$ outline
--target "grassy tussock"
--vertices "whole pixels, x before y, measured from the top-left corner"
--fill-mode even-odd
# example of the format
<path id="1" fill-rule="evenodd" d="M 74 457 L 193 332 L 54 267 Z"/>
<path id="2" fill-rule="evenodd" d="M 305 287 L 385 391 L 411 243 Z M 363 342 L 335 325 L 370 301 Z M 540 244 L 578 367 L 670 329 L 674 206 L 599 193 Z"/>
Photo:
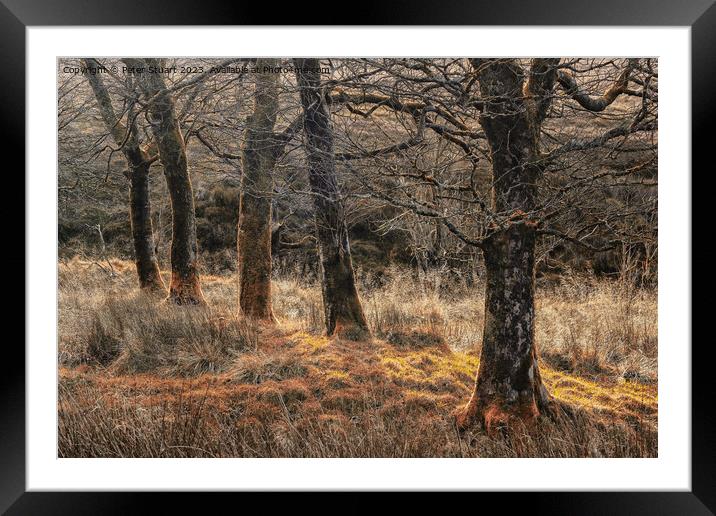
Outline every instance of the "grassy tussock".
<path id="1" fill-rule="evenodd" d="M 656 293 L 632 294 L 612 283 L 562 285 L 538 291 L 537 340 L 543 362 L 543 379 L 556 400 L 569 409 L 543 420 L 537 430 L 516 432 L 508 438 L 489 438 L 476 430 L 457 434 L 451 417 L 455 408 L 468 400 L 478 365 L 482 317 L 482 294 L 460 285 L 442 286 L 435 277 L 414 279 L 393 270 L 393 281 L 380 289 L 364 289 L 361 296 L 375 337 L 371 343 L 342 341 L 321 336 L 322 319 L 319 289 L 293 278 L 275 281 L 275 313 L 280 322 L 277 328 L 261 327 L 236 316 L 236 279 L 231 277 L 204 276 L 202 285 L 210 308 L 176 308 L 136 293 L 133 263 L 112 261 L 113 275 L 93 263 L 76 260 L 60 265 L 59 359 L 60 363 L 59 420 L 60 456 L 161 457 L 428 457 L 435 456 L 458 457 L 596 457 L 655 456 L 657 452 L 656 333 Z"/>

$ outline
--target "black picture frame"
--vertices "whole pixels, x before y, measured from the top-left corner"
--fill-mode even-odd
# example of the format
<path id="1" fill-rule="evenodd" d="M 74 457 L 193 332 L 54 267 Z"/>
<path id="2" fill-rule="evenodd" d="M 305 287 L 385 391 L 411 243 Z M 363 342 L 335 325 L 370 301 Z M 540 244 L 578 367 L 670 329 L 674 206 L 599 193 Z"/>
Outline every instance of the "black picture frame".
<path id="1" fill-rule="evenodd" d="M 456 1 L 403 0 L 391 3 L 363 2 L 348 13 L 335 3 L 283 4 L 177 0 L 97 0 L 90 2 L 82 0 L 0 0 L 0 104 L 3 156 L 20 158 L 11 168 L 4 160 L 5 181 L 17 181 L 14 192 L 25 191 L 23 175 L 24 165 L 25 109 L 25 31 L 28 26 L 58 25 L 343 25 L 347 21 L 359 25 L 454 25 L 691 26 L 692 114 L 692 169 L 711 173 L 714 135 L 716 56 L 716 7 L 713 0 L 693 0 L 678 2 L 671 0 L 537 0 L 529 2 L 514 0 L 460 2 Z M 716 510 L 716 453 L 711 435 L 716 435 L 713 412 L 712 362 L 707 358 L 712 339 L 668 344 L 692 348 L 692 490 L 688 492 L 595 492 L 473 493 L 453 496 L 451 504 L 470 498 L 467 504 L 497 503 L 512 510 L 523 508 L 533 514 L 714 514 Z M 94 514 L 146 512 L 153 509 L 149 501 L 159 502 L 163 512 L 205 503 L 182 494 L 45 492 L 25 492 L 25 355 L 15 339 L 5 338 L 3 356 L 5 366 L 0 377 L 0 511 L 9 514 Z M 375 504 L 370 495 L 354 493 L 335 506 L 321 494 L 319 507 L 316 494 L 300 496 L 312 510 L 324 507 L 335 513 L 371 511 Z M 245 510 L 255 505 L 254 494 L 223 494 Z M 400 504 L 403 513 L 426 505 L 422 494 L 415 494 Z M 6 199 L 0 207 L 3 220 L 16 220 L 19 209 Z M 19 270 L 24 259 L 24 251 L 15 253 L 4 266 Z M 7 240 L 24 241 L 24 230 L 15 222 Z M 271 509 L 281 509 L 274 497 Z M 25 268 L 26 277 L 33 272 Z M 692 199 L 692 206 L 701 205 Z"/>

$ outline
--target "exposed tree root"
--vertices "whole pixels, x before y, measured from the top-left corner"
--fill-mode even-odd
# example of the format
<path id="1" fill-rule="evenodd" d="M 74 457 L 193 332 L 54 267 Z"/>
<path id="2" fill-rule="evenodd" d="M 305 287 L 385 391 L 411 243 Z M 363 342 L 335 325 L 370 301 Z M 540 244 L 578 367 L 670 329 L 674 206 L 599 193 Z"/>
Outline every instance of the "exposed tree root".
<path id="1" fill-rule="evenodd" d="M 508 402 L 498 399 L 493 399 L 488 402 L 483 402 L 473 395 L 469 402 L 454 413 L 457 427 L 461 432 L 475 426 L 484 429 L 488 436 L 494 437 L 499 434 L 504 435 L 509 434 L 511 429 L 517 428 L 521 429 L 534 427 L 538 422 L 540 416 L 551 414 L 551 407 L 544 404 L 541 410 L 534 400 L 526 401 Z"/>

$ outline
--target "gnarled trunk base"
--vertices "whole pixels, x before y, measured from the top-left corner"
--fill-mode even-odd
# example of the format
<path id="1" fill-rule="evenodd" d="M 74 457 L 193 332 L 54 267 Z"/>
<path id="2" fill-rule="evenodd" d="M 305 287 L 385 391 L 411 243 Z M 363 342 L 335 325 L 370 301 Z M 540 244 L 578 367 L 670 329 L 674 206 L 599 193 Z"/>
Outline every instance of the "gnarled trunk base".
<path id="1" fill-rule="evenodd" d="M 455 417 L 458 429 L 464 430 L 472 426 L 481 426 L 490 437 L 515 427 L 532 427 L 541 415 L 548 415 L 551 411 L 551 397 L 539 379 L 528 388 L 519 392 L 509 387 L 503 389 L 511 393 L 509 397 L 499 396 L 492 394 L 481 395 L 474 391 L 468 403 L 456 411 Z"/>
<path id="2" fill-rule="evenodd" d="M 319 243 L 319 251 L 323 275 L 322 289 L 326 330 L 328 336 L 334 335 L 351 340 L 366 340 L 371 334 L 358 296 L 349 248 L 347 231 L 344 224 L 337 223 L 340 229 L 338 233 L 338 246 L 326 245 L 326 241 L 333 244 L 333 240 L 327 234 Z M 319 227 L 319 236 L 321 231 Z"/>
<path id="3" fill-rule="evenodd" d="M 162 278 L 156 261 L 152 263 L 147 264 L 137 259 L 135 262 L 139 279 L 140 289 L 145 292 L 158 295 L 166 295 L 166 288 Z"/>
<path id="4" fill-rule="evenodd" d="M 193 306 L 202 306 L 207 304 L 202 292 L 198 275 L 194 274 L 187 277 L 184 277 L 174 271 L 171 278 L 170 291 L 167 301 L 178 305 Z"/>
<path id="5" fill-rule="evenodd" d="M 259 321 L 272 324 L 278 323 L 272 309 L 270 278 L 270 269 L 266 281 L 261 278 L 246 278 L 246 268 L 241 272 L 240 289 L 240 297 L 239 301 L 240 313 L 244 316 Z M 262 271 L 258 274 L 264 274 Z"/>

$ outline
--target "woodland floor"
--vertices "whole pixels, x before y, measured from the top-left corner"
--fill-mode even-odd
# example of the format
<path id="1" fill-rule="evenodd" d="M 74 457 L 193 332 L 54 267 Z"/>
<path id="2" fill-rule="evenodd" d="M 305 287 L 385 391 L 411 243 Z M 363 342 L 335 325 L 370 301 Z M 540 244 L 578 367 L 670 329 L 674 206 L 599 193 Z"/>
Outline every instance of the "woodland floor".
<path id="1" fill-rule="evenodd" d="M 59 265 L 59 455 L 66 457 L 366 457 L 651 457 L 657 455 L 656 291 L 628 291 L 614 283 L 576 281 L 538 290 L 537 333 L 543 379 L 554 398 L 572 409 L 569 414 L 541 420 L 537 428 L 491 439 L 477 429 L 457 433 L 452 413 L 469 398 L 478 366 L 483 298 L 471 289 L 444 286 L 435 275 L 414 281 L 406 291 L 407 277 L 396 271 L 391 284 L 361 292 L 374 337 L 370 343 L 325 338 L 320 332 L 320 291 L 295 279 L 276 279 L 274 304 L 279 326 L 263 328 L 236 316 L 236 276 L 205 276 L 201 279 L 210 309 L 178 308 L 161 304 L 136 292 L 131 262 L 97 263 L 76 259 Z"/>

